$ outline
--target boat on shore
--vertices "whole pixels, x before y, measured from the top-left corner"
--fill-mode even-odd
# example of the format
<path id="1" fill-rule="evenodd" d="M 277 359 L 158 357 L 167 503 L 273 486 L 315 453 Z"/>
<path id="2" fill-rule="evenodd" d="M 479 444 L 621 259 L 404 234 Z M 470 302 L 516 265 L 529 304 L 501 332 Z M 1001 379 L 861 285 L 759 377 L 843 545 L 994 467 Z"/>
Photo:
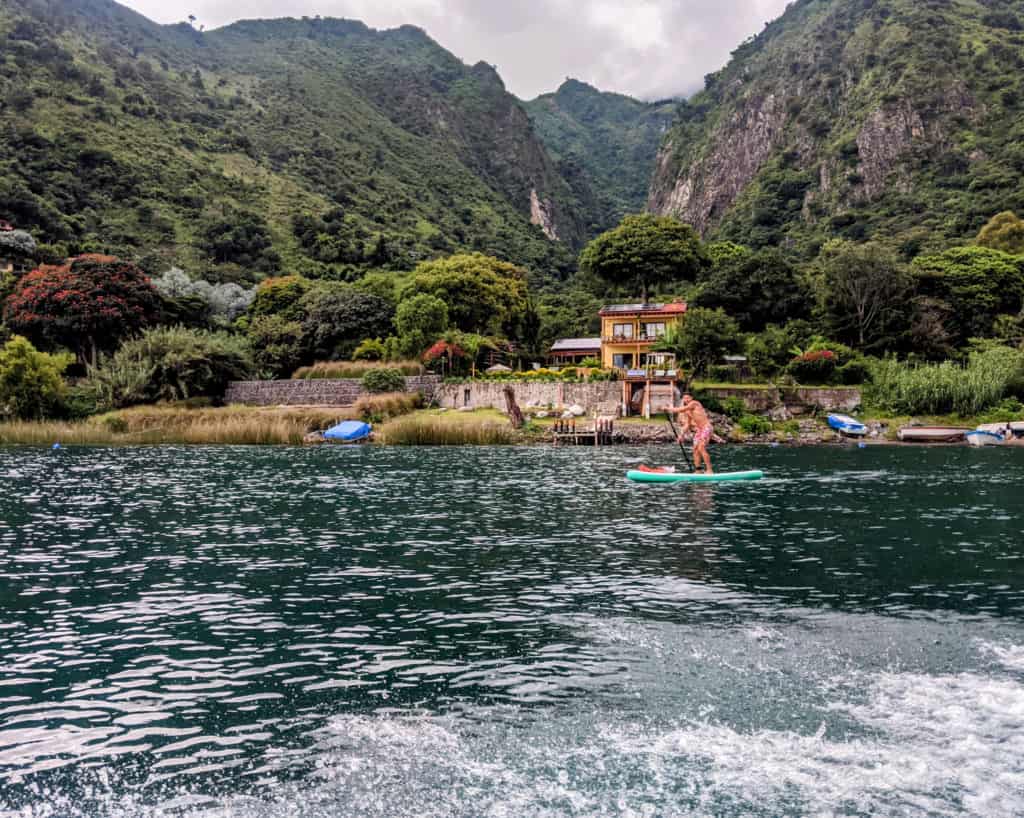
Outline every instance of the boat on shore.
<path id="1" fill-rule="evenodd" d="M 968 443 L 975 447 L 980 447 L 998 445 L 1004 445 L 1007 439 L 1003 433 L 982 428 L 979 428 L 967 433 L 966 436 Z"/>
<path id="2" fill-rule="evenodd" d="M 370 424 L 358 421 L 345 421 L 323 432 L 323 437 L 327 442 L 342 443 L 357 443 L 364 442 L 370 439 L 372 432 L 372 428 Z"/>
<path id="3" fill-rule="evenodd" d="M 963 441 L 970 430 L 961 428 L 937 426 L 909 426 L 901 428 L 898 432 L 898 440 L 906 442 L 932 443 L 955 442 Z"/>
<path id="4" fill-rule="evenodd" d="M 828 414 L 827 419 L 828 426 L 842 435 L 854 437 L 862 437 L 867 435 L 868 430 L 865 425 L 851 416 L 840 414 Z"/>

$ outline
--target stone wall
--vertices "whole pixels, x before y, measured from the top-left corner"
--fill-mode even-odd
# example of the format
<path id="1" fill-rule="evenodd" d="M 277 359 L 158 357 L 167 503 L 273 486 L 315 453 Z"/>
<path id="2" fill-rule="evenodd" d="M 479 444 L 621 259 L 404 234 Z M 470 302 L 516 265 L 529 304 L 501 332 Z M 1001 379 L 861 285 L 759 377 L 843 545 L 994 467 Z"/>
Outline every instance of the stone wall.
<path id="1" fill-rule="evenodd" d="M 311 379 L 306 380 L 248 381 L 230 383 L 225 396 L 225 403 L 265 406 L 276 405 L 312 405 L 347 406 L 356 402 L 364 393 L 359 380 L 351 379 Z M 428 399 L 433 397 L 440 385 L 440 377 L 428 376 L 406 377 L 406 392 L 422 392 Z"/>
<path id="2" fill-rule="evenodd" d="M 721 400 L 736 397 L 741 398 L 750 412 L 767 414 L 784 406 L 789 414 L 797 415 L 815 411 L 851 411 L 861 404 L 861 391 L 854 388 L 815 388 L 759 389 L 738 387 L 704 389 L 709 394 Z M 567 407 L 577 403 L 589 413 L 618 416 L 624 387 L 620 381 L 584 384 L 540 382 L 530 383 L 517 382 L 509 384 L 513 387 L 517 402 L 521 407 L 542 406 Z M 484 381 L 460 384 L 445 384 L 438 389 L 436 397 L 441 406 L 452 409 L 471 408 L 492 408 L 505 411 L 504 383 Z M 663 411 L 670 398 L 666 388 L 654 394 L 653 412 Z"/>
<path id="3" fill-rule="evenodd" d="M 513 387 L 517 403 L 523 408 L 534 406 L 547 407 L 567 407 L 579 403 L 589 414 L 595 411 L 603 415 L 617 416 L 622 398 L 622 384 L 618 382 L 584 383 L 527 383 L 473 382 L 461 384 L 446 384 L 438 390 L 436 397 L 441 406 L 452 409 L 469 408 L 492 408 L 504 411 L 506 407 L 504 389 L 507 384 Z"/>

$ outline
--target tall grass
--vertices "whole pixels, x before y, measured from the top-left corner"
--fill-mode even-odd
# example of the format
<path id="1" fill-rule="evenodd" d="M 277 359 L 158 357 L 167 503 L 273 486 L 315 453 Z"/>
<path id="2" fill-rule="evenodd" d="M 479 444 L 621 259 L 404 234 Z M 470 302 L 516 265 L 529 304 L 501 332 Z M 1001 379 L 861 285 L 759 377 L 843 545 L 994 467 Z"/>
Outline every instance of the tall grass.
<path id="1" fill-rule="evenodd" d="M 13 422 L 0 424 L 0 445 L 51 445 L 55 442 L 70 445 L 210 444 L 215 445 L 292 445 L 301 443 L 309 432 L 326 428 L 352 414 L 314 408 L 263 409 L 244 407 L 196 410 L 173 406 L 154 406 L 115 412 L 78 422 Z"/>
<path id="2" fill-rule="evenodd" d="M 383 368 L 396 369 L 406 376 L 415 376 L 423 374 L 425 368 L 417 361 L 408 360 L 384 363 L 371 361 L 343 361 L 319 362 L 311 366 L 302 367 L 294 372 L 292 376 L 292 380 L 339 379 L 360 379 L 369 371 Z"/>
<path id="3" fill-rule="evenodd" d="M 881 408 L 898 414 L 911 415 L 935 415 L 953 413 L 965 416 L 976 415 L 997 404 L 1005 397 L 1011 384 L 1024 367 L 1024 354 L 1008 348 L 996 348 L 972 355 L 968 364 L 963 366 L 950 362 L 926 365 L 912 365 L 888 359 L 876 363 L 872 370 L 872 384 L 869 390 L 870 400 Z"/>
<path id="4" fill-rule="evenodd" d="M 380 430 L 379 439 L 386 445 L 425 446 L 495 445 L 508 445 L 515 442 L 515 435 L 510 426 L 497 423 L 492 421 L 466 420 L 456 423 L 450 422 L 447 418 L 432 416 L 408 416 L 391 421 Z"/>
<path id="5" fill-rule="evenodd" d="M 362 419 L 372 423 L 376 423 L 406 415 L 422 407 L 423 403 L 423 397 L 421 393 L 410 393 L 398 392 L 367 395 L 359 397 L 352 410 Z"/>

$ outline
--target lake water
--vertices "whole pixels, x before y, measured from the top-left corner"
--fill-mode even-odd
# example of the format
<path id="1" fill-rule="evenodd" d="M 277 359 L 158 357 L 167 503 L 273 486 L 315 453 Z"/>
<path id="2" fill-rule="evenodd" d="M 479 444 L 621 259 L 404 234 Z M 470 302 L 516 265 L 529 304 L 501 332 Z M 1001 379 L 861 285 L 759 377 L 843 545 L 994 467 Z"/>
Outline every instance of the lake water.
<path id="1" fill-rule="evenodd" d="M 995 449 L 717 449 L 721 469 L 764 468 L 763 483 L 708 486 L 634 486 L 622 479 L 627 466 L 673 458 L 672 449 L 581 449 L 167 448 L 0 451 L 0 815 L 5 816 L 603 816 L 1024 815 L 1024 452 Z"/>

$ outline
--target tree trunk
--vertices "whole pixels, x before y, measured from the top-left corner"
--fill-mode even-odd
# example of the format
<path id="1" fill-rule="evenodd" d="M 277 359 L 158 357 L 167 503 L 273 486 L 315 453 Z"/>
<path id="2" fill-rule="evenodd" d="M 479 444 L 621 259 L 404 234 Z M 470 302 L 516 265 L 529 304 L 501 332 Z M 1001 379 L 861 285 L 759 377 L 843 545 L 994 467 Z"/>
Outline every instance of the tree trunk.
<path id="1" fill-rule="evenodd" d="M 515 399 L 514 390 L 512 386 L 507 386 L 503 389 L 506 402 L 507 410 L 513 429 L 520 429 L 526 424 L 522 413 Z"/>

